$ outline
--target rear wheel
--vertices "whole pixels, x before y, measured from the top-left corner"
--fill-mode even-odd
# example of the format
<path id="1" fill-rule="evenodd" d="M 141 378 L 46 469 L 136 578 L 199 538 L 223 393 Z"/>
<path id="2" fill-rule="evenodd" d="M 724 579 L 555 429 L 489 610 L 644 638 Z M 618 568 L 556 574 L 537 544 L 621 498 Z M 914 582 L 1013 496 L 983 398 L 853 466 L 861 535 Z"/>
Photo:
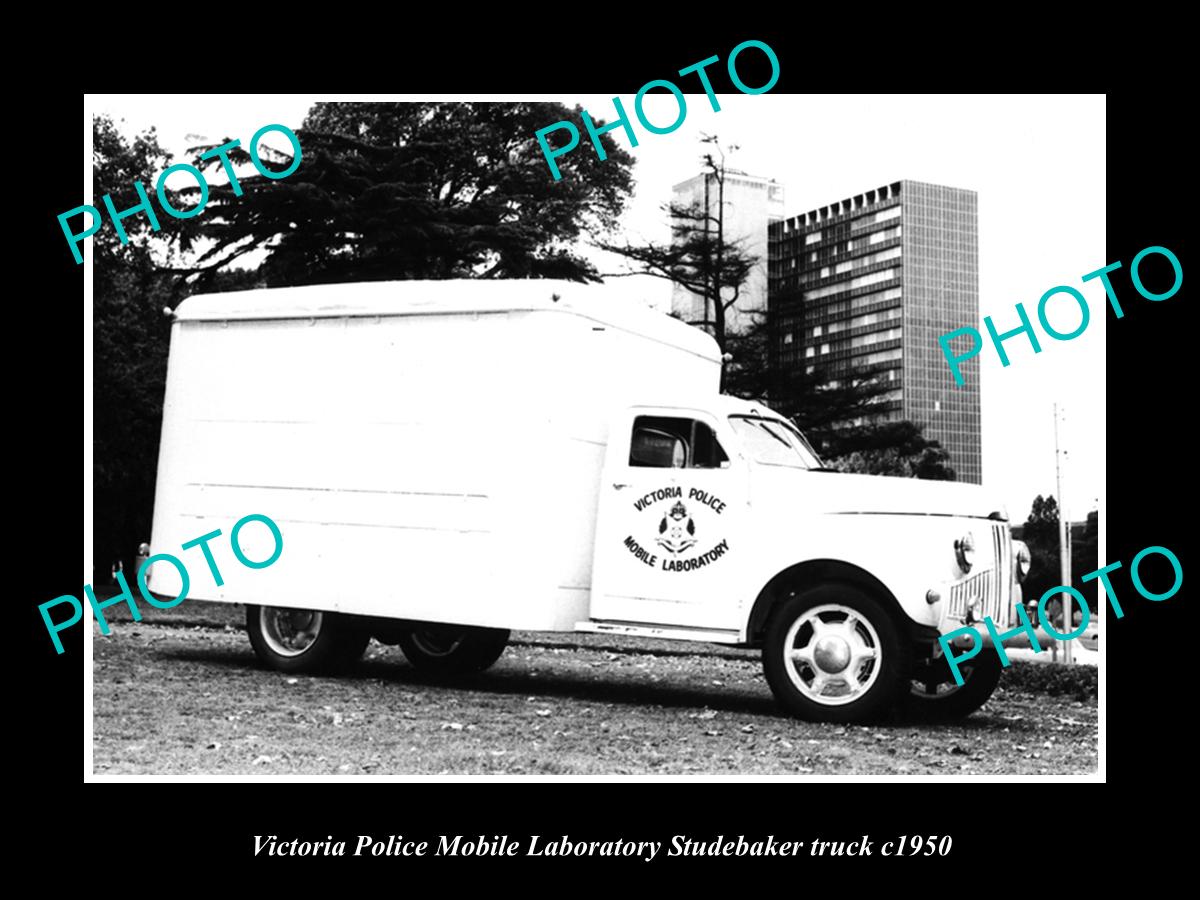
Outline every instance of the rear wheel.
<path id="1" fill-rule="evenodd" d="M 767 680 L 779 702 L 792 713 L 804 719 L 855 723 L 879 717 L 891 708 L 902 688 L 912 659 L 893 617 L 879 601 L 851 585 L 824 585 L 792 595 L 777 608 L 769 623 L 763 648 L 763 663 Z"/>
<path id="2" fill-rule="evenodd" d="M 277 670 L 287 672 L 316 672 L 345 668 L 360 659 L 370 639 L 369 634 L 356 626 L 351 618 L 332 612 L 248 605 L 246 609 L 247 631 L 256 654 L 263 663 Z"/>
<path id="3" fill-rule="evenodd" d="M 443 677 L 459 677 L 477 673 L 491 666 L 502 655 L 510 635 L 509 630 L 452 625 L 430 624 L 413 627 L 399 636 L 399 644 L 405 656 L 414 667 L 424 672 Z"/>
<path id="4" fill-rule="evenodd" d="M 946 721 L 964 717 L 983 706 L 997 688 L 1003 667 L 997 654 L 981 651 L 977 656 L 959 663 L 963 684 L 957 685 L 945 656 L 926 659 L 918 663 L 913 672 L 910 690 L 905 701 L 906 711 L 918 718 L 928 721 Z"/>

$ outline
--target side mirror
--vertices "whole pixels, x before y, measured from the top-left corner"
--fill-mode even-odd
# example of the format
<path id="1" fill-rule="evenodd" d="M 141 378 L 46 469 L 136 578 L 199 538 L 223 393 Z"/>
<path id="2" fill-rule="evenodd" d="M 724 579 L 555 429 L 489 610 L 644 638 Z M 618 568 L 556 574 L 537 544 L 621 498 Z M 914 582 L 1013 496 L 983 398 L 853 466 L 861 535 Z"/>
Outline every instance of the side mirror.
<path id="1" fill-rule="evenodd" d="M 630 466 L 665 468 L 680 468 L 686 464 L 687 448 L 683 440 L 676 436 L 660 430 L 645 428 L 637 428 L 634 433 L 631 444 L 630 459 Z"/>

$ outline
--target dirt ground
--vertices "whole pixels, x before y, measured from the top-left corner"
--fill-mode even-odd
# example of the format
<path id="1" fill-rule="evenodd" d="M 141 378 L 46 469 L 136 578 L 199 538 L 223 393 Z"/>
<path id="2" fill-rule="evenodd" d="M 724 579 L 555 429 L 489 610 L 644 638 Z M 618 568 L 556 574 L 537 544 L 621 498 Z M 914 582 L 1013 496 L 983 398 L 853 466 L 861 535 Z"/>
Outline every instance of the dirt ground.
<path id="1" fill-rule="evenodd" d="M 402 775 L 407 774 L 703 774 L 736 775 L 852 774 L 1084 774 L 1097 770 L 1097 712 L 1095 674 L 1037 663 L 1013 663 L 990 702 L 969 718 L 948 727 L 900 721 L 865 727 L 808 723 L 789 718 L 775 705 L 755 652 L 673 642 L 616 640 L 607 636 L 516 634 L 497 665 L 466 685 L 439 686 L 413 671 L 398 649 L 372 642 L 362 663 L 350 676 L 292 676 L 261 668 L 241 625 L 242 608 L 190 601 L 171 611 L 148 610 L 143 622 L 114 621 L 110 637 L 94 634 L 94 770 L 96 774 Z"/>

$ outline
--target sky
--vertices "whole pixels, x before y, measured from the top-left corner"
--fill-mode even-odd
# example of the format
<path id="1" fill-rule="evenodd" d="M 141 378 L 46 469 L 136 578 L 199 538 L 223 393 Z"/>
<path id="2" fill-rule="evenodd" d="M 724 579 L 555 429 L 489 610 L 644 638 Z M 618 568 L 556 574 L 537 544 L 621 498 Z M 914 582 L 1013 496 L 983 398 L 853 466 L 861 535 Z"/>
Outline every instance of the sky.
<path id="1" fill-rule="evenodd" d="M 1059 404 L 1066 510 L 1077 521 L 1102 502 L 1105 476 L 1105 335 L 1109 309 L 1098 279 L 1084 284 L 1080 277 L 1113 261 L 1105 258 L 1105 100 L 1104 96 L 900 95 L 745 95 L 718 94 L 721 111 L 713 111 L 704 94 L 688 95 L 687 118 L 671 135 L 652 135 L 636 125 L 639 145 L 633 149 L 636 190 L 622 224 L 630 237 L 665 239 L 669 233 L 661 206 L 670 200 L 671 186 L 700 172 L 701 134 L 714 134 L 740 148 L 729 159 L 731 166 L 778 181 L 785 189 L 785 216 L 790 217 L 905 178 L 977 191 L 979 216 L 980 317 L 992 316 L 999 332 L 1018 326 L 1018 301 L 1036 323 L 1038 301 L 1052 286 L 1067 285 L 1083 293 L 1093 314 L 1086 332 L 1070 342 L 1055 341 L 1039 331 L 1042 352 L 1036 355 L 1023 335 L 1004 342 L 1011 364 L 1005 369 L 988 342 L 981 355 L 983 484 L 999 494 L 1014 521 L 1023 523 L 1035 494 L 1056 494 L 1054 404 Z M 263 125 L 276 122 L 296 128 L 316 100 L 547 99 L 581 105 L 596 118 L 613 118 L 612 95 L 510 95 L 501 96 L 89 95 L 90 112 L 110 114 L 127 137 L 154 126 L 165 149 L 183 162 L 188 147 L 232 137 L 245 142 Z M 653 279 L 622 279 L 655 305 L 669 309 L 670 286 Z M 668 123 L 678 115 L 670 94 L 648 94 L 644 110 L 651 122 Z M 1078 326 L 1078 309 L 1060 297 L 1049 307 L 1049 323 L 1066 333 Z M 274 133 L 263 142 L 287 151 L 287 138 Z M 632 115 L 633 97 L 621 97 Z M 982 321 L 961 323 L 984 331 Z M 615 263 L 602 261 L 603 270 L 612 271 Z"/>

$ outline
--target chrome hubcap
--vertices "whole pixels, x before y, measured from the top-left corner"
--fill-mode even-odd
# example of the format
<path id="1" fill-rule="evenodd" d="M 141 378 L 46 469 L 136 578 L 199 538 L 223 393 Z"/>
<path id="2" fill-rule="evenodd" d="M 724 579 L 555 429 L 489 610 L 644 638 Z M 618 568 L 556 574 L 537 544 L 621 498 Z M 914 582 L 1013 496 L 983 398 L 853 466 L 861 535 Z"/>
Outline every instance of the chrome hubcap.
<path id="1" fill-rule="evenodd" d="M 323 624 L 323 613 L 319 611 L 286 609 L 269 607 L 262 607 L 260 613 L 262 626 L 261 630 L 263 639 L 273 652 L 284 657 L 296 657 L 308 651 L 318 638 Z"/>
<path id="2" fill-rule="evenodd" d="M 850 644 L 841 636 L 827 635 L 816 641 L 813 658 L 819 669 L 828 674 L 837 674 L 846 668 L 850 661 L 851 655 Z"/>
<path id="3" fill-rule="evenodd" d="M 870 622 L 854 609 L 840 604 L 825 604 L 805 611 L 793 623 L 785 638 L 786 668 L 791 681 L 802 694 L 819 704 L 831 706 L 843 705 L 861 698 L 873 685 L 878 676 L 882 659 L 882 647 L 878 634 Z"/>

